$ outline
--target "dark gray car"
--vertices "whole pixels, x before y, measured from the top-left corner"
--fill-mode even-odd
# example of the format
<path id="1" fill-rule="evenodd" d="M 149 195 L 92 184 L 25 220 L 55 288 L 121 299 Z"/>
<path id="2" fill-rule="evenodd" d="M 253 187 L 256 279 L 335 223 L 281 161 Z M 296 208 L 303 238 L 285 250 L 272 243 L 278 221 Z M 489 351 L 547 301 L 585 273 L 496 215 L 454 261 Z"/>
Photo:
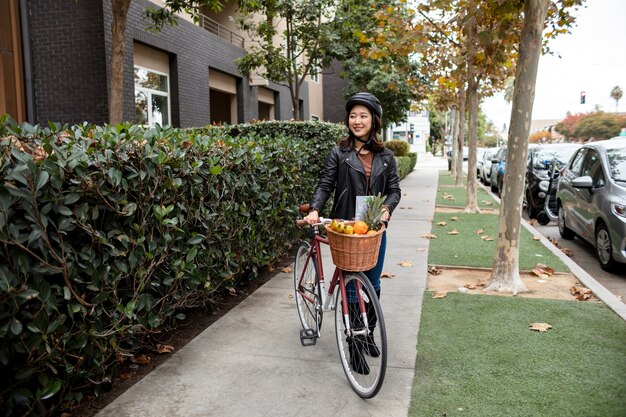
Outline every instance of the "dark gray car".
<path id="1" fill-rule="evenodd" d="M 626 137 L 587 143 L 575 153 L 563 170 L 559 181 L 557 193 L 558 221 L 559 232 L 563 238 L 570 239 L 577 235 L 595 246 L 597 255 L 603 269 L 626 268 L 619 263 L 626 263 Z"/>

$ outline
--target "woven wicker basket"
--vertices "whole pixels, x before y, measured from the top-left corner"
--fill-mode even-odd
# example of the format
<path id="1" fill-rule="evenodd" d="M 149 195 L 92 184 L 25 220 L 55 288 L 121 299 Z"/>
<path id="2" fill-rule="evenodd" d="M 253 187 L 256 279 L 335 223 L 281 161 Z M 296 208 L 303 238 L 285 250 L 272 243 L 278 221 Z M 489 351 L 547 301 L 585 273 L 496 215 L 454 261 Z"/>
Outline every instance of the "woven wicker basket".
<path id="1" fill-rule="evenodd" d="M 333 231 L 327 224 L 326 229 L 333 262 L 339 268 L 346 271 L 368 271 L 376 266 L 383 233 L 385 226 L 383 225 L 380 230 L 373 234 L 365 235 L 349 235 Z M 354 222 L 345 222 L 346 225 L 350 225 Z"/>

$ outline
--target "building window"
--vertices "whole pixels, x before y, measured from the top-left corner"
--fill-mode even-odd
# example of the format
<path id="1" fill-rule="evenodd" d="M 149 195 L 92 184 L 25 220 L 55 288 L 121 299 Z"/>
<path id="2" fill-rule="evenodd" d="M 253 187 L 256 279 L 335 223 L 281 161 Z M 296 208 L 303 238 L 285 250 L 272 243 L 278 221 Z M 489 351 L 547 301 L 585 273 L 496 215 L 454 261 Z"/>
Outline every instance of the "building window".
<path id="1" fill-rule="evenodd" d="M 312 81 L 316 83 L 319 83 L 319 70 L 320 70 L 317 59 L 312 62 L 310 76 Z"/>
<path id="2" fill-rule="evenodd" d="M 140 124 L 152 126 L 157 124 L 164 125 L 170 125 L 170 115 L 169 78 L 167 74 L 137 66 L 134 66 L 134 72 L 135 94 L 135 121 Z"/>

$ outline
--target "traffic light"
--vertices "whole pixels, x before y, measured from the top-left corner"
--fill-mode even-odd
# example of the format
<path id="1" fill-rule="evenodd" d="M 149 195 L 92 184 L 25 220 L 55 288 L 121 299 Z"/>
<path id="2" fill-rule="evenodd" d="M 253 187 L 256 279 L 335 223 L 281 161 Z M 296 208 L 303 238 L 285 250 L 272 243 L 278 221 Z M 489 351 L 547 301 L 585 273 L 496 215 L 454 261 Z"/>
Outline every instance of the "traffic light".
<path id="1" fill-rule="evenodd" d="M 410 129 L 409 130 L 413 131 L 414 129 L 414 124 L 411 123 L 410 125 Z"/>
<path id="2" fill-rule="evenodd" d="M 586 92 L 584 91 L 583 90 L 580 94 L 580 104 L 585 104 L 586 100 Z"/>

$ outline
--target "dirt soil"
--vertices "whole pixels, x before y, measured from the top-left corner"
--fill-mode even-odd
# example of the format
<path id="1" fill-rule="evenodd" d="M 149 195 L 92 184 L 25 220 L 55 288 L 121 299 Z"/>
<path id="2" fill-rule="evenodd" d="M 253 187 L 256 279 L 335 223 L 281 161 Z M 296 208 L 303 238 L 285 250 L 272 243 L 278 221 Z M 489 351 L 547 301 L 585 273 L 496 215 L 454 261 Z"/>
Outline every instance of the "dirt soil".
<path id="1" fill-rule="evenodd" d="M 160 343 L 173 346 L 175 353 L 233 308 L 243 301 L 251 294 L 271 279 L 281 269 L 291 264 L 293 260 L 291 256 L 285 256 L 275 263 L 274 268 L 263 271 L 253 280 L 241 283 L 237 287 L 234 295 L 226 291 L 218 297 L 210 308 L 186 312 L 187 318 L 184 324 L 160 338 Z M 172 354 L 158 354 L 151 352 L 149 364 L 134 366 L 135 370 L 125 366 L 119 371 L 117 377 L 113 380 L 109 391 L 102 393 L 97 397 L 86 392 L 81 404 L 75 409 L 57 412 L 54 416 L 67 417 L 89 417 L 93 416 L 161 364 L 170 358 Z"/>
<path id="2" fill-rule="evenodd" d="M 437 291 L 460 292 L 459 289 L 463 292 L 471 294 L 483 294 L 507 296 L 512 296 L 512 294 L 494 291 L 484 291 L 484 284 L 490 279 L 491 270 L 486 270 L 454 268 L 437 268 L 438 274 L 429 273 L 428 286 L 428 291 Z M 576 298 L 570 290 L 573 286 L 580 287 L 584 287 L 574 276 L 568 273 L 560 273 L 554 274 L 548 277 L 541 278 L 529 272 L 525 273 L 521 272 L 521 277 L 529 292 L 518 293 L 517 296 L 527 298 L 539 298 L 576 301 Z"/>

